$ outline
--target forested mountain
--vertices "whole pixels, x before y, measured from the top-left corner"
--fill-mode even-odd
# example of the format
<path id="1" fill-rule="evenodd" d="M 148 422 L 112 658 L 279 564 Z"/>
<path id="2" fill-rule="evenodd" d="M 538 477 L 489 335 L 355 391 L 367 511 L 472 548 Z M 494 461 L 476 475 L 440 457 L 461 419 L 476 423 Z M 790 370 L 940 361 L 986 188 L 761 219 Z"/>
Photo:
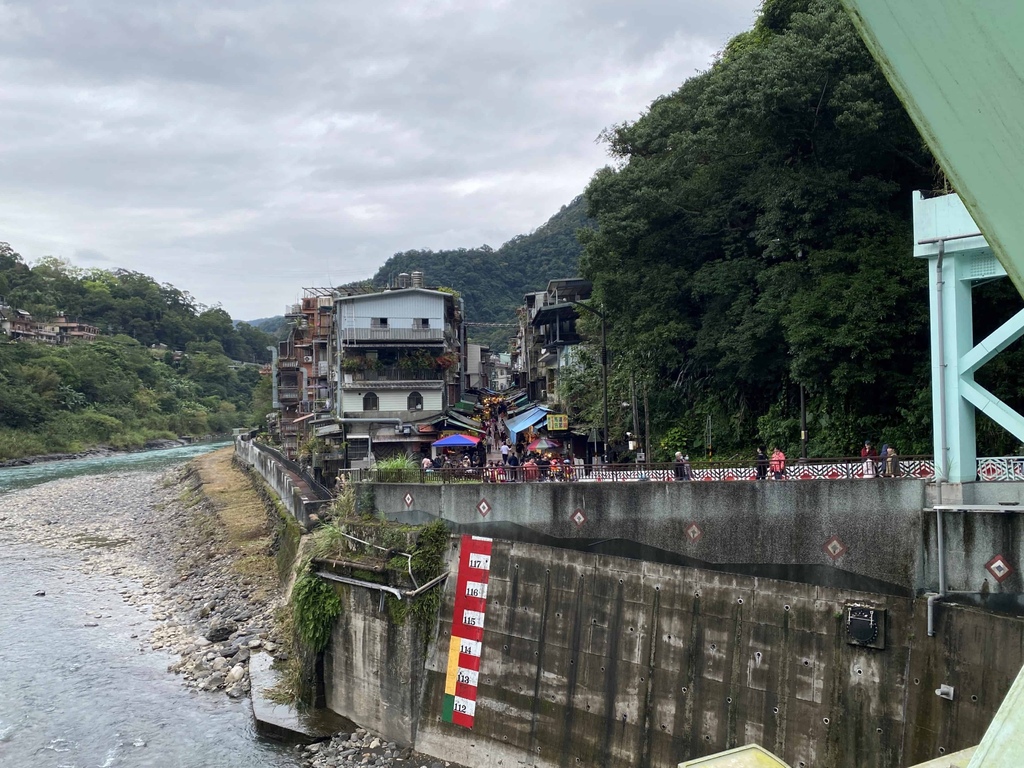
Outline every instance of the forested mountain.
<path id="1" fill-rule="evenodd" d="M 0 294 L 10 306 L 31 312 L 36 320 L 50 320 L 63 310 L 68 317 L 99 327 L 104 335 L 95 341 L 56 346 L 30 342 L 0 342 L 0 460 L 33 454 L 73 451 L 101 443 L 120 448 L 141 446 L 150 439 L 221 432 L 261 420 L 269 406 L 269 381 L 253 362 L 269 359 L 266 347 L 273 339 L 244 323 L 236 329 L 224 309 L 200 307 L 187 293 L 135 272 L 76 269 L 58 259 L 45 259 L 30 268 L 8 244 L 0 242 Z M 148 349 L 151 344 L 165 344 L 168 348 Z M 232 359 L 250 363 L 241 366 Z"/>
<path id="2" fill-rule="evenodd" d="M 522 304 L 524 293 L 543 289 L 550 279 L 577 276 L 581 248 L 575 232 L 589 225 L 581 196 L 565 206 L 534 232 L 514 237 L 496 250 L 486 245 L 477 248 L 436 251 L 412 250 L 396 254 L 387 260 L 372 278 L 373 285 L 382 287 L 402 272 L 423 271 L 427 284 L 447 286 L 456 289 L 465 300 L 467 320 L 471 322 L 510 323 L 515 321 L 514 309 Z M 471 328 L 470 339 L 504 349 L 513 328 Z"/>
<path id="3" fill-rule="evenodd" d="M 149 276 L 128 270 L 82 270 L 61 259 L 47 257 L 30 267 L 9 244 L 0 242 L 0 296 L 12 307 L 29 311 L 37 320 L 48 320 L 63 312 L 69 318 L 97 326 L 104 335 L 126 334 L 145 346 L 160 343 L 182 351 L 191 342 L 216 342 L 227 357 L 246 362 L 267 362 L 271 358 L 265 347 L 273 341 L 267 335 L 244 323 L 236 328 L 229 314 L 218 306 L 206 307 L 200 304 L 188 293 L 168 284 L 159 284 Z"/>
<path id="4" fill-rule="evenodd" d="M 585 233 L 581 273 L 595 282 L 595 297 L 607 307 L 614 402 L 629 400 L 629 374 L 649 396 L 653 434 L 665 449 L 705 450 L 708 418 L 716 454 L 751 456 L 758 441 L 797 450 L 800 386 L 807 391 L 811 455 L 847 455 L 868 438 L 893 443 L 901 453 L 931 452 L 927 278 L 925 264 L 912 258 L 911 191 L 946 188 L 940 170 L 837 0 L 766 0 L 755 28 L 734 38 L 714 65 L 653 104 L 640 120 L 611 128 L 604 135 L 615 164 L 596 173 L 584 195 L 597 228 Z M 979 333 L 1022 306 L 1008 280 L 978 291 L 975 312 Z M 599 424 L 596 357 L 590 354 L 584 372 L 567 380 L 588 420 Z M 1023 361 L 1019 352 L 986 372 L 986 385 L 1013 404 L 1022 400 L 1022 385 L 1011 371 Z M 1018 445 L 978 417 L 983 451 L 1012 452 Z M 619 435 L 626 427 L 618 408 L 612 411 Z"/>
<path id="5" fill-rule="evenodd" d="M 236 321 L 236 326 L 243 324 L 247 324 L 259 330 L 276 339 L 282 339 L 287 336 L 288 326 L 286 319 L 283 315 L 266 318 L 262 318 L 248 321 Z"/>

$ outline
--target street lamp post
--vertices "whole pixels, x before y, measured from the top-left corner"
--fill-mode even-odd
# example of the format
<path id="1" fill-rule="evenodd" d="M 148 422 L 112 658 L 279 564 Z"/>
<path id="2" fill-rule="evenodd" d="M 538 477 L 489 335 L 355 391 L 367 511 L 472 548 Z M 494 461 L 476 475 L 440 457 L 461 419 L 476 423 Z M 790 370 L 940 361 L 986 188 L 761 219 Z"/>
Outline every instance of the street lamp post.
<path id="1" fill-rule="evenodd" d="M 603 304 L 601 311 L 579 301 L 567 299 L 569 303 L 582 308 L 596 315 L 601 320 L 601 355 L 602 373 L 604 430 L 603 439 L 604 453 L 602 463 L 607 459 L 608 452 L 609 430 L 608 391 L 608 359 L 606 343 L 606 321 Z"/>

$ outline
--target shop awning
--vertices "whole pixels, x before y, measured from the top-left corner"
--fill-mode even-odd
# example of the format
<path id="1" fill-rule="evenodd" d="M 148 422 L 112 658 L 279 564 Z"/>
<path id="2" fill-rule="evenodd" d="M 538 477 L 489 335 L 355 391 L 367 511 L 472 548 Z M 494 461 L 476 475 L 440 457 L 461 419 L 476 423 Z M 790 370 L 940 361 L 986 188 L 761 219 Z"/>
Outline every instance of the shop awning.
<path id="1" fill-rule="evenodd" d="M 545 420 L 549 409 L 539 406 L 537 406 L 506 422 L 506 426 L 509 433 L 510 440 L 515 443 L 517 438 L 517 434 L 540 422 Z"/>
<path id="2" fill-rule="evenodd" d="M 483 434 L 484 434 L 484 431 L 479 423 L 451 411 L 446 416 L 447 421 L 455 424 L 459 429 L 465 429 Z"/>

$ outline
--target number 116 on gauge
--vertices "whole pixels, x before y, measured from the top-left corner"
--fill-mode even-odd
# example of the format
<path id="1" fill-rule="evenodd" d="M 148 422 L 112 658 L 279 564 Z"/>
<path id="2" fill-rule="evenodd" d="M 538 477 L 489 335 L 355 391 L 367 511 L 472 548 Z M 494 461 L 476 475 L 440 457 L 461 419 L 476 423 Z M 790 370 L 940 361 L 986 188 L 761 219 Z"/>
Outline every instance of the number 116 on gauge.
<path id="1" fill-rule="evenodd" d="M 468 597 L 486 599 L 487 595 L 487 584 L 485 583 L 473 581 L 466 581 L 465 594 Z"/>

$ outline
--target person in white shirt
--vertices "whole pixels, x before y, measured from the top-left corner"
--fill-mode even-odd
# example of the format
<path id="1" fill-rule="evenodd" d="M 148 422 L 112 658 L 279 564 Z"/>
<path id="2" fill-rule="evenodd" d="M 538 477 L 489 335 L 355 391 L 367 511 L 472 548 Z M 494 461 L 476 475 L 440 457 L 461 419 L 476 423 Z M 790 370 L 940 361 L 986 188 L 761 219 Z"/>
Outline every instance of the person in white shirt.
<path id="1" fill-rule="evenodd" d="M 507 465 L 508 461 L 509 450 L 509 446 L 507 442 L 503 442 L 501 445 L 500 450 L 502 457 L 502 462 Z"/>

